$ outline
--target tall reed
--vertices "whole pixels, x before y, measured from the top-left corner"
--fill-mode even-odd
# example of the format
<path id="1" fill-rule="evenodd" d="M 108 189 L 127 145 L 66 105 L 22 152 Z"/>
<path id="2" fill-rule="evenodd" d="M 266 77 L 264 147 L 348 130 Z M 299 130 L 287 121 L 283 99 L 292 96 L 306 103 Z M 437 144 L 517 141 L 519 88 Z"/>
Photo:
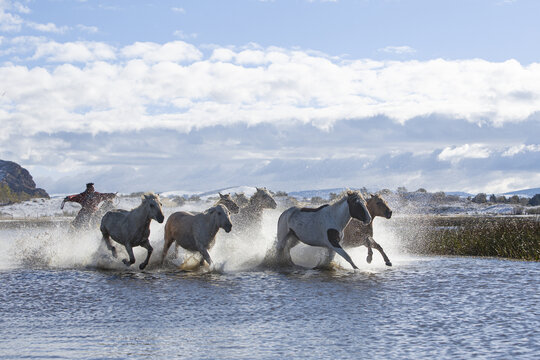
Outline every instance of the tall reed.
<path id="1" fill-rule="evenodd" d="M 396 234 L 401 237 L 402 243 L 409 251 L 421 254 L 455 255 L 474 256 L 486 256 L 538 261 L 540 260 L 540 217 L 496 217 L 462 216 L 449 217 L 433 216 L 415 217 L 396 219 Z"/>

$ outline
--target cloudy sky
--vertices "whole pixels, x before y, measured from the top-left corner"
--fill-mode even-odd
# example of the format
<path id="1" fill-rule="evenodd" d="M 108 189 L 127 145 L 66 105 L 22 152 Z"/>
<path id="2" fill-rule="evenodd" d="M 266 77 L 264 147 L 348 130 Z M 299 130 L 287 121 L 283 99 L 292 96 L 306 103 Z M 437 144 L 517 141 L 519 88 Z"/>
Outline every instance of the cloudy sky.
<path id="1" fill-rule="evenodd" d="M 263 186 L 284 191 L 339 187 L 398 188 L 495 193 L 540 186 L 540 2 L 533 0 L 184 0 L 18 0 L 0 0 L 0 159 L 15 161 L 30 170 L 38 185 L 51 193 L 80 192 L 87 181 L 95 181 L 98 191 L 202 191 L 239 185 Z"/>

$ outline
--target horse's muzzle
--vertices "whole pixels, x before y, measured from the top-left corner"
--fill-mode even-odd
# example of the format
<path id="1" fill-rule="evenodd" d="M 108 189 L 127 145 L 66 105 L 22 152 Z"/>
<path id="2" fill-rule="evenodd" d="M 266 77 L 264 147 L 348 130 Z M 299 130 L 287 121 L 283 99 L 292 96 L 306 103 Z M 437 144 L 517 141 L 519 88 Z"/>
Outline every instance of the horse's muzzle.
<path id="1" fill-rule="evenodd" d="M 225 233 L 229 233 L 232 229 L 232 224 L 226 224 L 224 227 L 224 230 L 227 232 Z"/>
<path id="2" fill-rule="evenodd" d="M 157 219 L 158 223 L 163 223 L 164 219 L 164 215 L 162 214 L 160 214 L 158 215 L 156 221 Z"/>
<path id="3" fill-rule="evenodd" d="M 389 219 L 390 219 L 392 215 L 392 211 L 390 210 L 389 209 L 386 213 L 386 218 Z"/>

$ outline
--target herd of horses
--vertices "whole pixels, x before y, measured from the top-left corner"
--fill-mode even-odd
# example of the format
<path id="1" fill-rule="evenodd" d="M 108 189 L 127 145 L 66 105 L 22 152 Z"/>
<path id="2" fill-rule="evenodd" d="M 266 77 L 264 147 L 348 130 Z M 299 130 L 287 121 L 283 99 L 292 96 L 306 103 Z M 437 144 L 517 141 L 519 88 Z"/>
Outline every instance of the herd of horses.
<path id="1" fill-rule="evenodd" d="M 293 247 L 299 243 L 328 249 L 324 262 L 318 266 L 324 268 L 329 266 L 336 253 L 343 257 L 354 269 L 358 268 L 345 249 L 363 246 L 368 248 L 367 263 L 372 261 L 373 247 L 380 252 L 387 266 L 392 265 L 382 248 L 373 238 L 373 219 L 378 216 L 390 219 L 393 213 L 386 201 L 379 195 L 369 195 L 367 201 L 359 191 L 347 191 L 331 203 L 315 208 L 293 206 L 282 212 L 278 220 L 276 241 L 264 259 L 265 264 L 273 266 L 294 266 L 290 252 Z M 164 245 L 161 257 L 162 265 L 172 244 L 175 243 L 176 250 L 180 247 L 191 252 L 201 254 L 200 265 L 213 263 L 208 251 L 213 247 L 219 228 L 227 232 L 235 231 L 242 232 L 260 226 L 264 209 L 277 209 L 277 204 L 268 190 L 259 187 L 245 204 L 239 205 L 229 194 L 222 195 L 212 207 L 200 213 L 181 211 L 171 214 L 165 224 Z M 114 257 L 118 256 L 111 240 L 124 246 L 130 259 L 122 259 L 125 265 L 129 266 L 135 263 L 133 247 L 140 246 L 148 250 L 146 258 L 138 267 L 142 270 L 147 266 L 153 250 L 149 240 L 151 219 L 163 224 L 165 218 L 159 196 L 150 192 L 142 196 L 141 205 L 131 210 L 114 209 L 105 213 L 101 220 L 100 229 L 105 244 Z"/>

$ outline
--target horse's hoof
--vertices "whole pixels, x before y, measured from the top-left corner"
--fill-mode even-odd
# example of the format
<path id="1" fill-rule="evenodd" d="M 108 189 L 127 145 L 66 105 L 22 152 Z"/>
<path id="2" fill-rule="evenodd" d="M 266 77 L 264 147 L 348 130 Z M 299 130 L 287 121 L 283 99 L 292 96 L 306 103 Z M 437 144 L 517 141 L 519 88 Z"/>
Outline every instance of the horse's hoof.
<path id="1" fill-rule="evenodd" d="M 372 261 L 372 256 L 370 256 L 368 255 L 366 259 L 367 263 L 371 263 Z"/>
<path id="2" fill-rule="evenodd" d="M 122 261 L 126 266 L 130 266 L 131 265 L 130 261 L 126 260 L 128 259 L 123 259 Z"/>
<path id="3" fill-rule="evenodd" d="M 392 266 L 392 264 L 389 260 L 388 262 L 386 262 L 387 267 L 388 266 Z"/>
<path id="4" fill-rule="evenodd" d="M 145 270 L 144 269 L 147 265 L 148 264 L 142 263 L 139 265 L 139 269 L 141 270 Z"/>

